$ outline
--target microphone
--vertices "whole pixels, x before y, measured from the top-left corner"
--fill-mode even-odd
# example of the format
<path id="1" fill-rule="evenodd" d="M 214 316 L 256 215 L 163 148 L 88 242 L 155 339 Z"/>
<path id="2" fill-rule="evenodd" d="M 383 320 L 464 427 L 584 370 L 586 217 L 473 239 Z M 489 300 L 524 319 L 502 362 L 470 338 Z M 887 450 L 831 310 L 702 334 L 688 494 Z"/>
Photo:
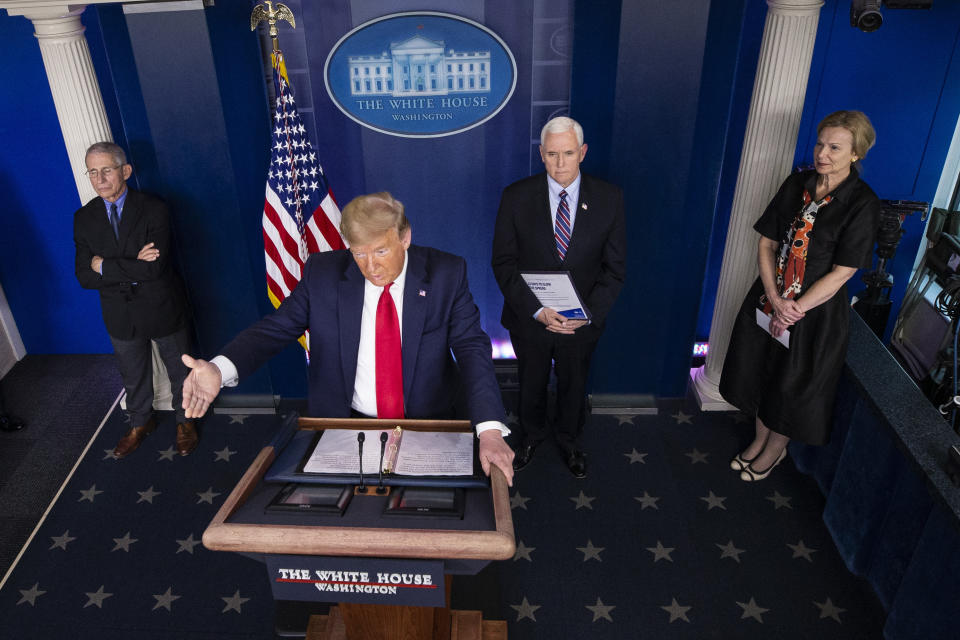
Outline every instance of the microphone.
<path id="1" fill-rule="evenodd" d="M 360 483 L 357 489 L 358 493 L 366 493 L 368 488 L 364 485 L 363 470 L 363 445 L 365 438 L 365 433 L 361 430 L 357 436 L 358 448 L 360 464 Z"/>
<path id="2" fill-rule="evenodd" d="M 386 491 L 383 485 L 383 462 L 388 435 L 386 432 L 382 432 L 380 436 L 380 445 L 381 443 L 380 452 L 379 477 L 379 482 L 375 493 L 382 494 Z"/>

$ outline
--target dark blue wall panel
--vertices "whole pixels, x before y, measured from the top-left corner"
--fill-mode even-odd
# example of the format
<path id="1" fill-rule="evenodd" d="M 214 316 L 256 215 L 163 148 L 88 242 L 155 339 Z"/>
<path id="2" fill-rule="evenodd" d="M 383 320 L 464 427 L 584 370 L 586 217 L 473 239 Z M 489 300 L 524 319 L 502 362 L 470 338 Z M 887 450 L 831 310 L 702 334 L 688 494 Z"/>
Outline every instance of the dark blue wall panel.
<path id="1" fill-rule="evenodd" d="M 593 13 L 593 2 L 577 4 L 577 27 L 586 21 L 595 26 L 575 49 L 573 115 L 589 122 L 612 122 L 610 145 L 596 144 L 589 148 L 586 168 L 609 166 L 606 177 L 624 187 L 627 213 L 628 257 L 627 281 L 596 354 L 592 385 L 594 393 L 651 393 L 675 397 L 684 391 L 700 296 L 731 103 L 731 82 L 737 59 L 743 4 L 698 2 L 652 3 L 623 3 L 618 22 Z M 605 91 L 597 104 L 580 94 L 595 90 L 594 73 L 606 73 L 612 62 L 617 70 L 614 100 Z M 613 62 L 609 40 L 620 42 Z"/>
<path id="2" fill-rule="evenodd" d="M 3 54 L 0 58 L 0 72 L 10 80 L 0 103 L 0 137 L 5 141 L 0 156 L 0 189 L 6 196 L 0 221 L 0 280 L 28 353 L 99 353 L 112 351 L 102 320 L 97 292 L 81 289 L 74 276 L 73 213 L 81 205 L 68 159 L 32 23 L 23 17 L 10 17 L 3 14 L 0 18 L 0 38 Z"/>

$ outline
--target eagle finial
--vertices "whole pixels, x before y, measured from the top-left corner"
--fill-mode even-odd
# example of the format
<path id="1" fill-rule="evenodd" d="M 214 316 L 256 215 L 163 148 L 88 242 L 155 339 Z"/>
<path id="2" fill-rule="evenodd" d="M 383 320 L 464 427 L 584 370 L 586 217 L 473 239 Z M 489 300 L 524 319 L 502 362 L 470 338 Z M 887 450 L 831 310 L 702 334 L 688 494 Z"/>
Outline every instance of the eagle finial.
<path id="1" fill-rule="evenodd" d="M 275 3 L 270 0 L 265 0 L 265 4 L 259 4 L 255 6 L 251 14 L 251 30 L 255 30 L 260 22 L 267 20 L 269 27 L 269 34 L 273 43 L 273 51 L 279 50 L 278 37 L 278 32 L 276 26 L 277 20 L 285 20 L 294 28 L 296 27 L 293 13 L 287 6 L 279 2 Z"/>

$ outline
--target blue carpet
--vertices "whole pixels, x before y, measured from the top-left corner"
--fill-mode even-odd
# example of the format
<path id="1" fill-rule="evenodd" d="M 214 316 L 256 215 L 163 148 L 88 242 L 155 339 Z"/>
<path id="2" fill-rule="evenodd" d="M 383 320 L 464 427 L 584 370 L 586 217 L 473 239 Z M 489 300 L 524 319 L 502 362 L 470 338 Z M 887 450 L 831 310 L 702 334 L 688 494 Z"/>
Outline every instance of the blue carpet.
<path id="1" fill-rule="evenodd" d="M 203 531 L 247 467 L 271 437 L 280 421 L 274 416 L 210 416 L 202 422 L 199 448 L 186 458 L 175 454 L 173 414 L 164 415 L 157 430 L 130 456 L 118 461 L 109 454 L 127 427 L 123 412 L 116 410 L 104 425 L 0 592 L 0 638 L 20 639 L 207 638 L 272 638 L 273 604 L 263 565 L 240 555 L 207 551 L 200 542 Z"/>
<path id="2" fill-rule="evenodd" d="M 746 485 L 728 467 L 729 458 L 747 442 L 752 428 L 740 415 L 699 413 L 686 403 L 662 403 L 658 417 L 591 416 L 585 435 L 590 475 L 582 481 L 571 477 L 553 444 L 544 442 L 530 466 L 520 473 L 511 494 L 518 547 L 517 557 L 491 567 L 499 597 L 486 616 L 508 620 L 510 640 L 549 638 L 573 639 L 698 638 L 856 639 L 881 637 L 885 613 L 868 584 L 847 571 L 822 520 L 824 500 L 814 480 L 785 460 L 765 482 Z M 203 422 L 200 447 L 187 458 L 174 454 L 172 416 L 129 458 L 114 461 L 108 454 L 126 427 L 121 414 L 111 415 L 0 592 L 0 638 L 153 639 L 272 638 L 274 607 L 263 565 L 240 555 L 208 551 L 199 542 L 204 529 L 249 464 L 280 425 L 273 416 L 211 416 Z M 473 598 L 490 597 L 474 586 Z"/>
<path id="3" fill-rule="evenodd" d="M 578 481 L 568 471 L 552 443 L 541 445 L 530 465 L 520 472 L 511 495 L 518 554 L 498 567 L 503 602 L 500 614 L 508 622 L 510 640 L 549 638 L 631 639 L 635 638 L 864 639 L 882 637 L 884 611 L 867 582 L 848 573 L 821 518 L 825 500 L 813 479 L 797 471 L 788 457 L 763 483 L 745 484 L 729 466 L 730 459 L 752 439 L 752 424 L 741 414 L 700 412 L 679 402 L 661 403 L 659 416 L 591 416 L 584 436 L 589 465 L 589 477 Z"/>

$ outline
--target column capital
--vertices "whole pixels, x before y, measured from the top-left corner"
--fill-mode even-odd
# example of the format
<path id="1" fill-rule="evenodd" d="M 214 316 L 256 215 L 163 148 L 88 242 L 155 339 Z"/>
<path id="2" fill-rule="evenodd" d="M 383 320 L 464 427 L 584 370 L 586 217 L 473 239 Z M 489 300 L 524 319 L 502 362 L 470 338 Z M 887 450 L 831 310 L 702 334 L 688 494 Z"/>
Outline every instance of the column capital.
<path id="1" fill-rule="evenodd" d="M 801 15 L 805 15 L 817 13 L 824 4 L 824 0 L 767 0 L 769 10 L 782 14 Z"/>

